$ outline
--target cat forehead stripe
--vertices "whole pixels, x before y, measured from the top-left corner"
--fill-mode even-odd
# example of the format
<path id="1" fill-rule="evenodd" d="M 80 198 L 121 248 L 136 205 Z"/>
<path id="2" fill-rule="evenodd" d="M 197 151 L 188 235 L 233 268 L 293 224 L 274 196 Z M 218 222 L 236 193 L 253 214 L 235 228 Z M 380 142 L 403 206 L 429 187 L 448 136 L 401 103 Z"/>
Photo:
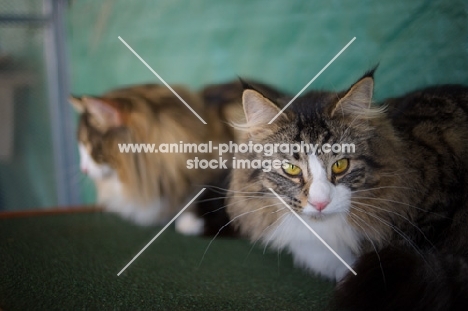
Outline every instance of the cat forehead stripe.
<path id="1" fill-rule="evenodd" d="M 294 216 L 304 224 L 308 229 L 310 231 L 336 256 L 354 275 L 358 275 L 357 274 L 351 267 L 351 266 L 342 259 L 323 239 L 295 212 L 272 188 L 268 188 L 288 209 L 292 212 Z"/>
<path id="2" fill-rule="evenodd" d="M 269 121 L 268 124 L 270 124 L 282 113 L 288 108 L 288 106 L 292 104 L 316 79 L 319 76 L 330 66 L 350 45 L 355 41 L 356 37 L 353 37 L 350 42 L 337 53 L 320 71 L 306 84 L 294 98 L 290 100 L 288 104 Z"/>
<path id="3" fill-rule="evenodd" d="M 171 91 L 182 103 L 184 103 L 191 112 L 200 119 L 200 121 L 206 125 L 207 124 L 204 120 L 204 119 L 200 117 L 200 115 L 195 112 L 190 105 L 186 103 L 186 102 L 179 94 L 175 92 L 171 86 L 164 81 L 160 75 L 153 70 L 140 56 L 140 55 L 133 50 L 126 42 L 126 41 L 119 36 L 118 35 L 118 39 L 136 56 L 153 74 Z"/>

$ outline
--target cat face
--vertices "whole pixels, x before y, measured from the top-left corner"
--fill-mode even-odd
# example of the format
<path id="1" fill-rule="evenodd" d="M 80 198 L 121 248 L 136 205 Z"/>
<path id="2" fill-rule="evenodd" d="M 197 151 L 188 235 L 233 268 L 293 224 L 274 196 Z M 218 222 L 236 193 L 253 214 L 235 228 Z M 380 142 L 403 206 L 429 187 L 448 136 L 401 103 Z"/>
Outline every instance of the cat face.
<path id="1" fill-rule="evenodd" d="M 77 135 L 78 141 L 78 147 L 80 158 L 80 167 L 81 171 L 95 181 L 104 179 L 112 176 L 115 172 L 111 165 L 111 158 L 106 150 L 106 146 L 112 138 L 111 132 L 121 125 L 120 117 L 120 112 L 117 107 L 102 99 L 85 97 L 81 99 L 74 98 L 70 99 L 75 107 L 80 113 L 80 117 Z"/>
<path id="2" fill-rule="evenodd" d="M 367 142 L 372 134 L 372 129 L 366 122 L 354 116 L 356 124 L 352 120 L 352 113 L 347 117 L 345 109 L 352 110 L 358 107 L 342 107 L 349 98 L 344 97 L 340 102 L 335 94 L 322 92 L 310 94 L 297 100 L 294 107 L 286 114 L 280 117 L 274 129 L 260 129 L 261 123 L 275 116 L 279 110 L 270 101 L 251 89 L 244 92 L 244 100 L 245 110 L 252 129 L 250 137 L 257 143 L 264 144 L 273 143 L 313 145 L 317 147 L 315 153 L 312 148 L 289 154 L 277 154 L 272 156 L 286 163 L 282 167 L 271 172 L 263 172 L 258 176 L 258 180 L 264 180 L 265 185 L 287 196 L 291 205 L 303 214 L 317 219 L 331 214 L 348 212 L 350 204 L 351 192 L 373 183 L 373 164 L 365 160 L 371 158 L 370 149 Z M 348 97 L 353 96 L 353 105 L 359 99 L 367 98 L 365 102 L 356 104 L 364 106 L 362 111 L 369 107 L 371 99 L 371 78 L 367 78 L 356 87 Z M 333 152 L 327 148 L 327 144 L 341 147 L 349 145 L 355 146 L 341 152 Z M 250 156 L 265 159 L 262 153 Z"/>
<path id="3" fill-rule="evenodd" d="M 372 219 L 368 223 L 375 222 L 366 210 L 372 209 L 368 203 L 355 201 L 360 191 L 377 187 L 381 179 L 382 167 L 391 168 L 388 162 L 378 155 L 387 147 L 375 142 L 384 140 L 375 139 L 377 135 L 376 127 L 382 118 L 382 108 L 371 108 L 373 77 L 369 75 L 362 78 L 347 91 L 341 93 L 323 92 L 314 92 L 299 98 L 271 124 L 267 123 L 281 111 L 277 105 L 255 90 L 248 89 L 243 92 L 243 103 L 247 122 L 244 128 L 247 133 L 246 139 L 256 144 L 314 145 L 317 149 L 313 153 L 312 149 L 289 153 L 278 152 L 269 157 L 261 153 L 237 154 L 237 158 L 251 160 L 279 160 L 285 164 L 268 172 L 257 169 L 234 169 L 231 184 L 232 192 L 228 211 L 243 232 L 257 239 L 280 227 L 285 215 L 290 213 L 269 190 L 270 187 L 292 208 L 301 216 L 313 222 L 326 222 L 337 217 L 345 218 L 351 214 L 357 219 Z M 255 197 L 236 204 L 243 199 L 236 192 L 245 193 L 255 193 Z M 326 144 L 340 146 L 342 150 L 333 152 L 329 148 L 325 148 Z M 346 144 L 355 146 L 353 148 L 343 148 Z"/>

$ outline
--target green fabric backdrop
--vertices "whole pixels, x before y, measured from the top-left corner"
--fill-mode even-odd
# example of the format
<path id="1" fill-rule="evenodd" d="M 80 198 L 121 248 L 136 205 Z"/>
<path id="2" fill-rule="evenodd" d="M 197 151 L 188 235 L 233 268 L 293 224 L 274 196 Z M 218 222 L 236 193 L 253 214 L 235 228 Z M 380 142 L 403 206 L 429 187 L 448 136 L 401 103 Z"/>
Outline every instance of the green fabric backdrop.
<path id="1" fill-rule="evenodd" d="M 107 1 L 82 0 L 73 1 L 69 13 L 69 43 L 72 89 L 75 94 L 97 94 L 123 84 L 159 81 L 118 39 L 119 35 L 162 77 L 169 83 L 182 83 L 197 89 L 206 83 L 220 82 L 240 76 L 259 79 L 293 93 L 300 91 L 332 57 L 355 36 L 355 42 L 309 87 L 339 90 L 347 87 L 365 71 L 380 62 L 376 77 L 375 97 L 381 99 L 427 85 L 439 83 L 468 83 L 468 2 L 461 0 L 412 1 L 404 0 L 387 1 L 337 0 L 293 1 L 271 0 L 249 1 L 228 1 L 210 0 L 196 1 L 174 0 Z M 86 201 L 93 201 L 89 185 L 83 188 Z"/>

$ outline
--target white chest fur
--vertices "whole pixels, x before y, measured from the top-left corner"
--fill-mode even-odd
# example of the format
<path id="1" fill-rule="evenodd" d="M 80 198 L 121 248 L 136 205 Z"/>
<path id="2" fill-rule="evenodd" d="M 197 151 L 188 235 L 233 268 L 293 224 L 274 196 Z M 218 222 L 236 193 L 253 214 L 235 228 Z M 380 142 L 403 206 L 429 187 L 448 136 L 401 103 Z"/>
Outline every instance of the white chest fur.
<path id="1" fill-rule="evenodd" d="M 324 277 L 338 281 L 349 271 L 347 267 L 301 222 L 292 213 L 287 215 L 280 225 L 272 229 L 264 238 L 264 242 L 269 244 L 278 249 L 285 249 L 289 250 L 293 257 L 296 264 Z M 303 218 L 310 227 L 350 266 L 354 263 L 358 249 L 359 237 L 353 228 L 347 223 L 345 214 L 336 214 L 319 221 L 306 218 Z"/>
<path id="2" fill-rule="evenodd" d="M 131 220 L 140 225 L 144 225 L 161 224 L 167 222 L 166 217 L 171 216 L 164 212 L 167 208 L 167 202 L 163 199 L 156 199 L 152 202 L 146 204 L 142 204 L 126 196 L 122 184 L 118 178 L 117 173 L 102 180 L 96 181 L 96 185 L 98 189 L 98 202 L 105 207 L 109 211 L 117 213 L 125 218 Z"/>

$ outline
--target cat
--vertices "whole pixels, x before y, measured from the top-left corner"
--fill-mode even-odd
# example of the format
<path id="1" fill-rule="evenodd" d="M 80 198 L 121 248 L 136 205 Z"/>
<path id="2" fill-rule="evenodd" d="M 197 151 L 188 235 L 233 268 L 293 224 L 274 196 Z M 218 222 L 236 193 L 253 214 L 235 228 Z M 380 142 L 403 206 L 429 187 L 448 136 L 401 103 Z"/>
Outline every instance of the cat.
<path id="1" fill-rule="evenodd" d="M 156 84 L 147 84 L 119 88 L 98 96 L 71 97 L 70 101 L 80 115 L 77 133 L 80 157 L 80 169 L 93 180 L 97 189 L 97 202 L 107 210 L 114 212 L 140 225 L 159 225 L 167 223 L 204 186 L 221 182 L 226 178 L 226 173 L 219 169 L 187 169 L 187 161 L 196 157 L 209 160 L 219 158 L 216 150 L 205 153 L 119 153 L 118 144 L 127 143 L 149 143 L 157 145 L 183 142 L 197 144 L 212 141 L 214 145 L 233 138 L 233 131 L 226 123 L 227 114 L 236 112 L 237 107 L 225 102 L 223 107 L 205 104 L 202 96 L 181 86 L 172 87 L 208 124 L 203 124 L 167 87 Z M 205 224 L 202 219 L 191 212 L 187 212 L 177 219 L 176 228 L 179 232 L 198 235 L 203 233 Z M 209 188 L 198 200 L 202 201 L 213 196 Z"/>
<path id="2" fill-rule="evenodd" d="M 387 100 L 380 105 L 373 104 L 374 69 L 364 75 L 348 89 L 342 92 L 314 91 L 298 98 L 282 113 L 278 115 L 283 105 L 247 84 L 243 93 L 243 101 L 246 123 L 237 126 L 245 132 L 242 141 L 265 145 L 277 143 L 298 144 L 302 142 L 318 144 L 354 144 L 354 150 L 327 152 L 324 148 L 315 153 L 304 148 L 297 152 L 276 153 L 269 157 L 262 153 L 237 153 L 235 158 L 246 160 L 280 160 L 281 164 L 269 171 L 249 168 L 232 170 L 227 211 L 236 227 L 253 241 L 260 240 L 276 249 L 290 251 L 296 264 L 313 273 L 337 282 L 330 308 L 341 310 L 460 310 L 468 305 L 468 165 L 468 87 L 459 85 L 446 85 L 434 86 L 412 92 L 401 97 Z M 353 274 L 276 196 L 269 188 L 282 198 L 357 274 Z M 268 124 L 277 115 L 276 120 Z"/>
<path id="3" fill-rule="evenodd" d="M 210 141 L 214 145 L 236 140 L 236 131 L 229 123 L 243 121 L 241 98 L 243 87 L 238 80 L 220 84 L 207 85 L 198 92 L 193 92 L 182 86 L 173 86 L 174 90 L 207 122 L 206 126 L 165 86 L 155 84 L 135 85 L 116 89 L 99 96 L 70 97 L 70 102 L 79 114 L 79 121 L 77 133 L 81 171 L 90 177 L 96 185 L 98 204 L 108 210 L 116 213 L 140 225 L 161 225 L 167 223 L 203 187 L 207 188 L 192 206 L 183 214 L 177 218 L 175 227 L 178 232 L 188 235 L 213 235 L 223 228 L 221 235 L 233 236 L 235 233 L 230 226 L 225 226 L 229 221 L 224 209 L 225 189 L 228 185 L 229 169 L 187 169 L 187 161 L 196 158 L 210 160 L 219 158 L 216 150 L 204 153 L 120 153 L 117 144 L 130 143 L 149 143 L 157 145 L 183 142 L 200 144 Z M 280 94 L 263 83 L 252 81 L 258 88 L 269 94 Z M 229 154 L 224 154 L 222 159 L 230 158 Z"/>

